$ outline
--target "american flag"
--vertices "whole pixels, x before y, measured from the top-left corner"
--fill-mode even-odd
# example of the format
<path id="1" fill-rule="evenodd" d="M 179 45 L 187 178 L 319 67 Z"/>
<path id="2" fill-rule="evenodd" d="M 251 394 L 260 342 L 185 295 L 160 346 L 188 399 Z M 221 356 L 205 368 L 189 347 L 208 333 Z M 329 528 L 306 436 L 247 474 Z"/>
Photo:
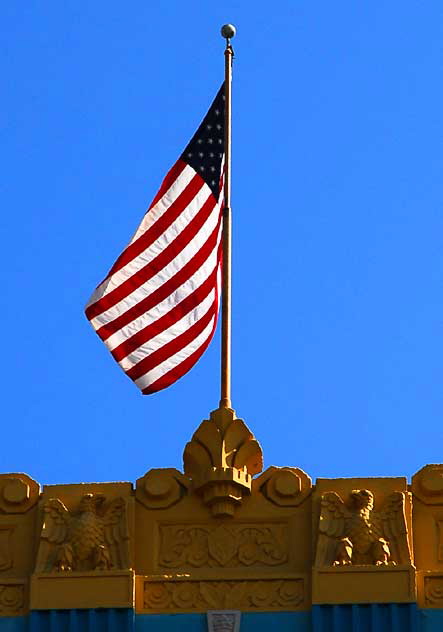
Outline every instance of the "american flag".
<path id="1" fill-rule="evenodd" d="M 204 120 L 178 160 L 167 174 L 158 192 L 131 241 L 114 264 L 103 282 L 96 288 L 85 310 L 86 316 L 117 362 L 144 394 L 154 393 L 170 385 L 192 368 L 209 344 L 216 327 L 220 293 L 222 248 L 221 244 L 224 160 L 224 86 L 222 85 Z"/>

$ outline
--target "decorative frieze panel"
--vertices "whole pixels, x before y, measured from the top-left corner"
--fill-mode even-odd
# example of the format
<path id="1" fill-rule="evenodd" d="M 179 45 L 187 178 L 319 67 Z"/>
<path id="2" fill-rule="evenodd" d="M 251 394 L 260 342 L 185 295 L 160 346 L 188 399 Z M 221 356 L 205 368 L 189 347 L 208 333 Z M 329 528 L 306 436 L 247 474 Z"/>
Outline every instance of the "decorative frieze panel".
<path id="1" fill-rule="evenodd" d="M 46 486 L 40 495 L 38 484 L 24 474 L 0 474 L 0 617 L 24 615 L 30 610 L 82 608 L 132 608 L 141 613 L 207 612 L 211 610 L 266 611 L 308 610 L 312 604 L 416 603 L 422 608 L 443 609 L 443 465 L 430 465 L 417 472 L 410 487 L 405 478 L 318 479 L 313 487 L 308 476 L 297 468 L 269 468 L 244 490 L 234 512 L 220 510 L 234 501 L 224 476 L 250 480 L 261 463 L 259 445 L 230 410 L 201 426 L 186 454 L 192 478 L 174 469 L 153 469 L 138 480 L 136 490 L 131 483 L 97 483 Z M 197 445 L 204 449 L 214 448 L 213 464 L 200 472 L 204 480 L 202 488 L 198 487 L 198 455 L 202 454 Z M 204 496 L 207 490 L 217 497 L 216 506 Z M 217 619 L 217 627 L 233 623 L 225 617 Z"/>
<path id="2" fill-rule="evenodd" d="M 160 539 L 159 568 L 176 568 L 229 567 L 278 566 L 288 562 L 288 535 L 287 524 L 237 524 L 233 523 L 228 525 L 221 524 L 215 527 L 209 524 L 196 526 L 184 525 L 160 525 Z"/>
<path id="3" fill-rule="evenodd" d="M 305 592 L 304 581 L 301 577 L 297 579 L 263 580 L 259 581 L 182 581 L 178 580 L 162 581 L 144 580 L 143 604 L 140 612 L 175 612 L 180 611 L 193 612 L 203 612 L 209 609 L 231 609 L 265 611 L 286 609 L 291 610 L 302 609 L 305 599 Z"/>

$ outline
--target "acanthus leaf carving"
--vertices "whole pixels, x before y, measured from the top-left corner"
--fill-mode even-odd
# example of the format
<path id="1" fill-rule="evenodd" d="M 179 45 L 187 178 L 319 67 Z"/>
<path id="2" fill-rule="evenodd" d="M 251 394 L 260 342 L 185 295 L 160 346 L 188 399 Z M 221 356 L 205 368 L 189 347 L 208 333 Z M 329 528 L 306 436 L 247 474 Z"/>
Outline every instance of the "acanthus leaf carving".
<path id="1" fill-rule="evenodd" d="M 256 525 L 242 524 L 219 525 L 214 528 L 208 525 L 161 525 L 160 530 L 161 543 L 158 563 L 160 568 L 184 568 L 258 566 L 278 566 L 286 563 L 288 559 L 288 536 L 286 524 L 265 524 Z"/>
<path id="2" fill-rule="evenodd" d="M 211 510 L 212 515 L 216 517 L 232 517 L 236 508 L 242 501 L 243 495 L 251 492 L 252 477 L 261 471 L 264 463 L 260 446 L 244 422 L 236 417 L 234 411 L 229 408 L 220 408 L 211 412 L 210 419 L 202 422 L 185 448 L 183 457 L 185 475 L 193 481 L 193 489 L 202 495 L 203 501 Z"/>
<path id="3" fill-rule="evenodd" d="M 221 566 L 226 566 L 234 556 L 238 547 L 235 531 L 229 530 L 224 526 L 220 525 L 213 531 L 208 534 L 207 543 L 209 555 Z"/>

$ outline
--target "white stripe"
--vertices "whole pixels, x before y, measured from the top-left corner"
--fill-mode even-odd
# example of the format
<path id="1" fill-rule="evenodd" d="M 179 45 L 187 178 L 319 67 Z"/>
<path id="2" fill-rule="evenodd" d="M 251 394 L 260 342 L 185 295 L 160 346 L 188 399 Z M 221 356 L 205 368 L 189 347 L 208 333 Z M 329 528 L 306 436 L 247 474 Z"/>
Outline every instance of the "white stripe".
<path id="1" fill-rule="evenodd" d="M 194 340 L 181 350 L 149 371 L 144 375 L 134 381 L 140 389 L 144 389 L 175 367 L 180 364 L 206 342 L 211 335 L 214 324 L 214 316 L 207 326 Z"/>
<path id="2" fill-rule="evenodd" d="M 178 288 L 167 297 L 144 314 L 126 325 L 111 335 L 108 339 L 104 341 L 109 350 L 112 350 L 131 337 L 136 333 L 157 320 L 176 306 L 199 287 L 210 276 L 217 264 L 217 255 L 218 245 L 221 235 L 221 226 L 220 228 L 216 246 L 197 271 Z"/>
<path id="3" fill-rule="evenodd" d="M 184 190 L 189 183 L 196 174 L 195 170 L 188 165 L 184 169 L 168 190 L 156 204 L 152 208 L 148 209 L 135 233 L 126 248 L 135 241 L 159 219 L 168 209 Z M 88 307 L 105 295 L 110 280 L 107 277 L 96 289 L 92 295 L 86 307 Z"/>
<path id="4" fill-rule="evenodd" d="M 123 359 L 119 363 L 123 370 L 127 371 L 139 362 L 183 333 L 189 329 L 207 313 L 214 303 L 216 290 L 212 289 L 207 297 L 198 305 L 193 308 L 183 317 L 164 331 L 160 333 Z"/>
<path id="5" fill-rule="evenodd" d="M 186 163 L 186 166 L 176 179 L 168 190 L 152 208 L 148 210 L 138 228 L 129 243 L 133 243 L 161 217 L 184 190 L 196 174 L 195 170 Z"/>
<path id="6" fill-rule="evenodd" d="M 111 292 L 151 262 L 167 248 L 180 234 L 189 224 L 201 209 L 207 200 L 211 193 L 208 186 L 204 184 L 197 195 L 191 201 L 187 207 L 183 210 L 179 216 L 152 244 L 110 277 L 102 287 L 100 298 L 102 298 Z"/>
<path id="7" fill-rule="evenodd" d="M 219 206 L 217 205 L 212 211 L 202 226 L 197 233 L 192 239 L 164 268 L 117 303 L 91 320 L 92 326 L 97 330 L 103 325 L 107 324 L 117 318 L 151 294 L 179 272 L 203 246 L 215 228 L 219 219 Z M 149 262 L 145 261 L 142 268 Z"/>

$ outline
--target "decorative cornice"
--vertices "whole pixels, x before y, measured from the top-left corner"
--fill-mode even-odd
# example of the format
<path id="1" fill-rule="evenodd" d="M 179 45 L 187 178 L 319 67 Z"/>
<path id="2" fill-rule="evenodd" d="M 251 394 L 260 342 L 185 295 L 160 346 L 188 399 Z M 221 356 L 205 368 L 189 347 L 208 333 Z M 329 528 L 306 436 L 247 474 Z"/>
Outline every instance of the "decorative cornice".
<path id="1" fill-rule="evenodd" d="M 129 483 L 53 485 L 42 488 L 25 474 L 0 474 L 0 616 L 24 615 L 31 609 L 135 607 L 138 612 L 155 613 L 205 612 L 209 610 L 275 611 L 308 610 L 312 604 L 415 602 L 425 608 L 443 608 L 443 491 L 441 485 L 443 465 L 428 465 L 414 476 L 410 487 L 405 478 L 317 479 L 315 486 L 302 470 L 292 467 L 270 467 L 261 474 L 261 450 L 246 425 L 227 409 L 216 412 L 200 426 L 185 451 L 185 474 L 172 468 L 150 470 L 133 485 Z"/>

